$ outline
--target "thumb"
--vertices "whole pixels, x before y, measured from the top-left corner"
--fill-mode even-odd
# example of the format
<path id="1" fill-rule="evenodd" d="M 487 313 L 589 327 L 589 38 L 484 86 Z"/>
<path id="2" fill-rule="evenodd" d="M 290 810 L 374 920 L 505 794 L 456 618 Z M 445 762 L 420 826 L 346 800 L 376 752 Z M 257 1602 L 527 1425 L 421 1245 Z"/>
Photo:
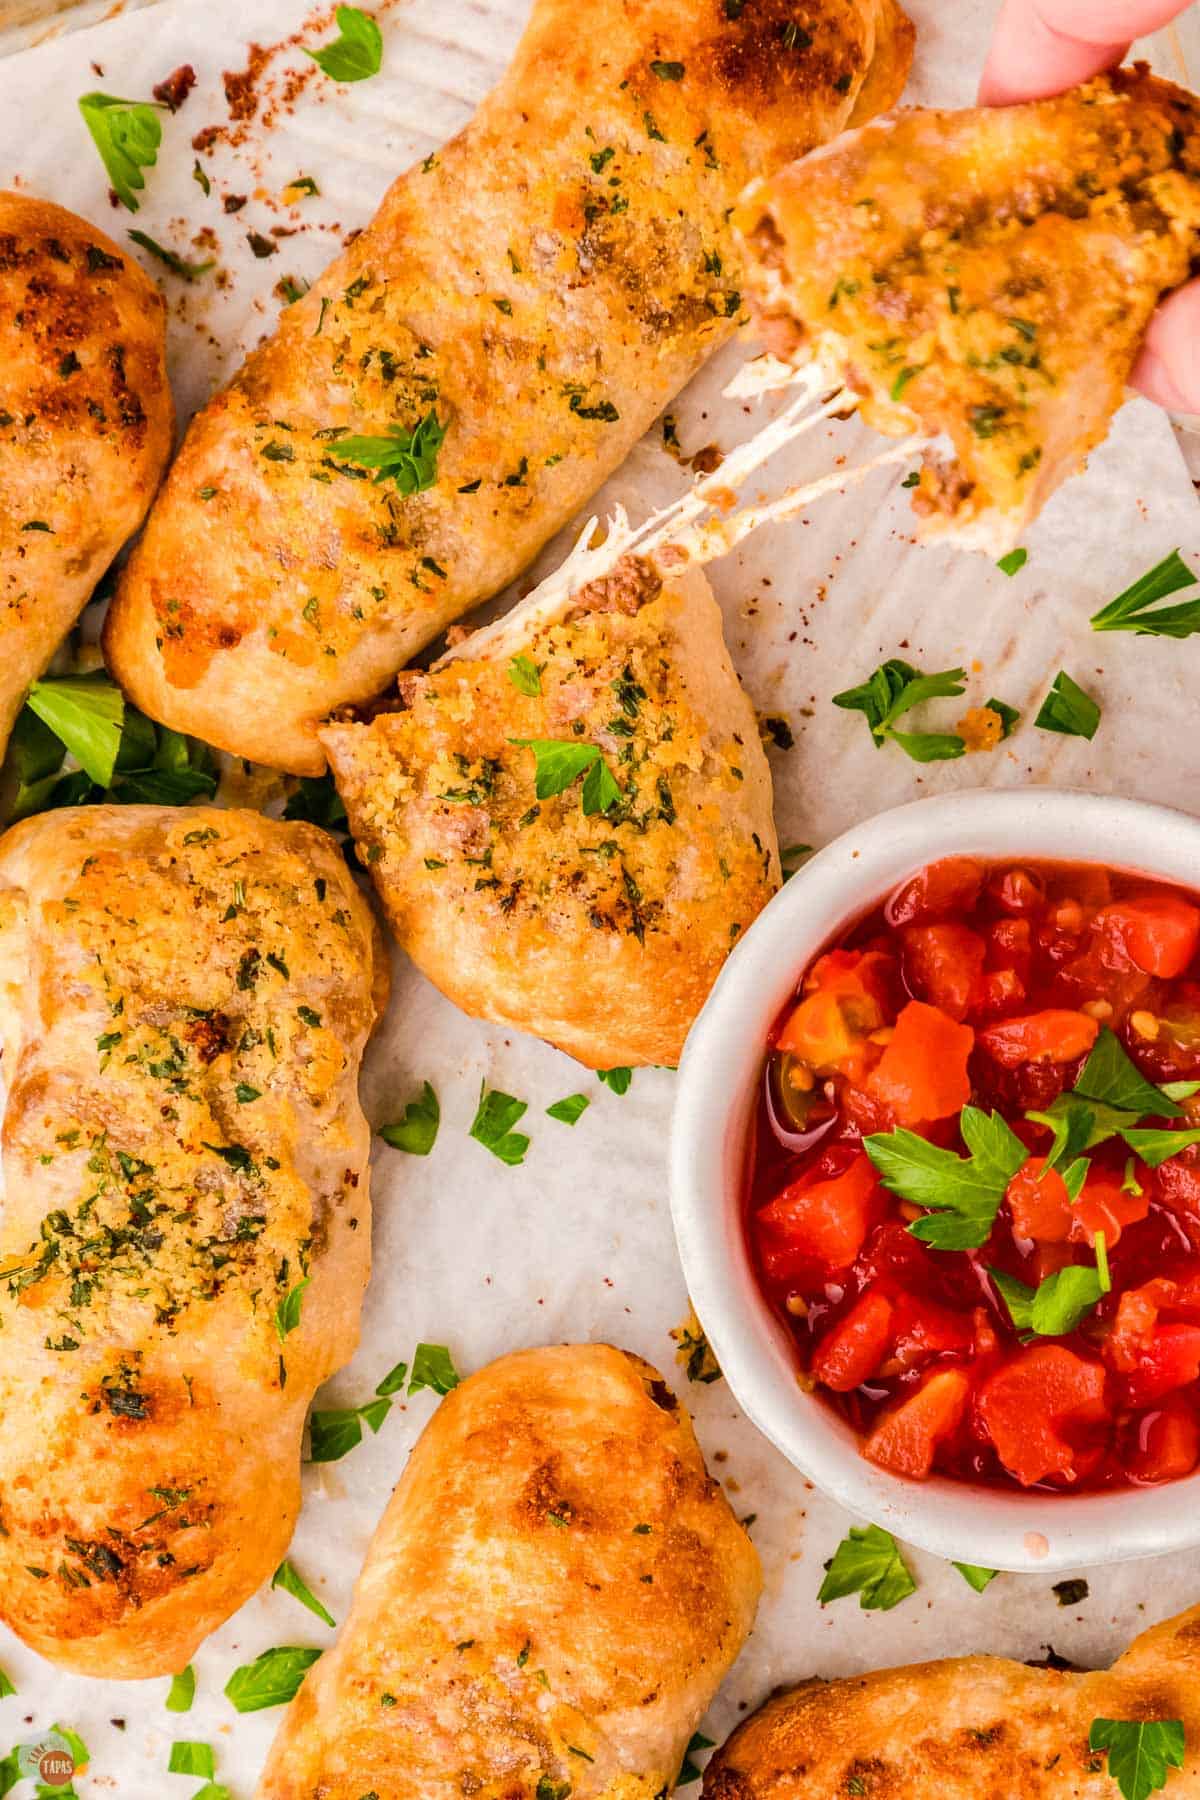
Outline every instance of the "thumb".
<path id="1" fill-rule="evenodd" d="M 1172 294 L 1154 314 L 1130 382 L 1150 398 L 1171 411 L 1200 415 L 1200 280 Z"/>

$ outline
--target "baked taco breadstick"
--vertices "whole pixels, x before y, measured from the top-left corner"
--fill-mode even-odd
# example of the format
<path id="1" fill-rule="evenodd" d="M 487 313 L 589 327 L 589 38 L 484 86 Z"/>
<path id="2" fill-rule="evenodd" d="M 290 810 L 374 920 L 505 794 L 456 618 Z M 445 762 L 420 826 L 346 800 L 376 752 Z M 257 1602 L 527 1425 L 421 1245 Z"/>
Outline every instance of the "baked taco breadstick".
<path id="1" fill-rule="evenodd" d="M 151 716 L 240 755 L 309 775 L 325 766 L 315 728 L 333 709 L 369 699 L 450 622 L 511 580 L 620 462 L 654 417 L 742 318 L 740 261 L 727 217 L 743 186 L 896 99 L 908 68 L 912 28 L 892 0 L 646 0 L 593 0 L 583 13 L 565 0 L 539 0 L 509 72 L 459 137 L 395 182 L 372 222 L 305 296 L 284 311 L 275 334 L 195 420 L 108 617 L 105 654 L 127 693 Z"/>
<path id="2" fill-rule="evenodd" d="M 1196 1800 L 1200 1793 L 1200 1607 L 1142 1633 L 1109 1670 L 1083 1673 L 1029 1665 L 996 1657 L 974 1656 L 899 1668 L 833 1682 L 810 1681 L 776 1695 L 737 1729 L 706 1769 L 702 1800 L 841 1800 L 848 1794 L 877 1794 L 891 1800 L 980 1800 L 987 1794 L 1022 1800 L 1117 1800 L 1117 1794 L 1146 1793 L 1165 1785 L 1164 1800 Z"/>
<path id="3" fill-rule="evenodd" d="M 868 423 L 892 435 L 920 432 L 931 440 L 911 499 L 921 537 L 946 537 L 997 556 L 1013 547 L 1050 496 L 1107 434 L 1153 311 L 1164 294 L 1186 281 L 1200 249 L 1200 101 L 1138 67 L 1112 71 L 1058 97 L 995 109 L 907 110 L 873 123 L 753 186 L 737 214 L 760 334 L 775 353 L 845 384 Z"/>
<path id="4" fill-rule="evenodd" d="M 757 1555 L 704 1464 L 687 1415 L 651 1365 L 606 1345 L 573 1345 L 519 1352 L 491 1364 L 448 1394 L 420 1439 L 374 1537 L 338 1644 L 313 1667 L 285 1716 L 257 1793 L 260 1800 L 365 1800 L 460 1800 L 465 1793 L 493 1800 L 660 1800 L 675 1782 L 689 1739 L 750 1630 L 761 1585 Z"/>
<path id="5" fill-rule="evenodd" d="M 466 1012 L 540 1036 L 594 1067 L 677 1063 L 688 1031 L 733 944 L 780 883 L 768 768 L 753 711 L 724 648 L 720 611 L 699 566 L 675 576 L 632 554 L 573 591 L 567 564 L 560 604 L 541 605 L 537 594 L 498 625 L 469 639 L 432 671 L 401 675 L 399 709 L 325 727 L 321 734 L 353 832 L 397 938 L 422 971 Z"/>
<path id="6" fill-rule="evenodd" d="M 102 231 L 62 208 L 24 193 L 0 192 L 0 575 L 0 757 L 31 682 L 41 675 L 121 546 L 139 527 L 169 456 L 174 414 L 165 365 L 165 306 L 153 282 Z"/>
<path id="7" fill-rule="evenodd" d="M 6 1080 L 0 1258 L 0 1615 L 32 1648 L 66 1668 L 113 1679 L 181 1670 L 199 1641 L 239 1607 L 282 1560 L 300 1503 L 300 1440 L 312 1391 L 353 1353 L 369 1264 L 368 1127 L 357 1102 L 358 1061 L 387 989 L 375 926 L 334 842 L 314 827 L 212 808 L 100 807 L 43 813 L 0 838 L 0 1035 Z"/>

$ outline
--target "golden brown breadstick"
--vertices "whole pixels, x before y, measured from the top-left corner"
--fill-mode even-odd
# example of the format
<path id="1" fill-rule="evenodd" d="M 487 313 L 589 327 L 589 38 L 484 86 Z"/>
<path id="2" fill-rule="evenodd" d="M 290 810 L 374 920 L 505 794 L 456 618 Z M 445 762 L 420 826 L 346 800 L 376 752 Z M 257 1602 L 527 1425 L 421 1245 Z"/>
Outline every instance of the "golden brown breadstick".
<path id="1" fill-rule="evenodd" d="M 104 807 L 43 813 L 0 839 L 0 1033 L 7 1090 L 3 1127 L 5 1194 L 0 1235 L 0 1615 L 32 1648 L 61 1665 L 102 1677 L 141 1677 L 182 1669 L 197 1644 L 269 1577 L 285 1551 L 298 1512 L 300 1439 L 312 1391 L 353 1353 L 370 1254 L 369 1133 L 357 1100 L 357 1065 L 387 988 L 374 923 L 333 840 L 313 827 L 211 808 Z"/>
<path id="2" fill-rule="evenodd" d="M 1088 1747 L 1093 1720 L 1176 1721 L 1183 1727 L 1183 1767 L 1167 1776 L 1163 1800 L 1196 1800 L 1200 1793 L 1200 1607 L 1142 1633 L 1109 1671 L 1077 1673 L 980 1655 L 929 1663 L 827 1683 L 812 1680 L 775 1696 L 740 1727 L 707 1766 L 702 1800 L 844 1800 L 847 1795 L 876 1795 L 891 1800 L 977 1800 L 994 1795 L 1010 1800 L 1117 1800 L 1119 1791 L 1104 1753 Z"/>
<path id="3" fill-rule="evenodd" d="M 860 397 L 861 414 L 878 429 L 901 437 L 918 430 L 934 441 L 911 497 L 923 537 L 944 536 L 997 555 L 1015 545 L 1052 493 L 1107 434 L 1152 313 L 1163 294 L 1185 281 L 1200 247 L 1200 101 L 1139 67 L 1111 72 L 1058 97 L 996 109 L 901 111 L 753 186 L 737 214 L 748 257 L 747 280 L 768 346 L 801 364 L 815 359 Z"/>
<path id="4" fill-rule="evenodd" d="M 139 526 L 160 478 L 172 443 L 173 407 L 165 369 L 165 308 L 155 284 L 106 235 L 70 211 L 28 195 L 0 191 L 0 586 L 0 756 L 30 683 L 42 673 L 121 546 Z"/>
<path id="5" fill-rule="evenodd" d="M 651 1365 L 606 1345 L 577 1345 L 518 1352 L 493 1363 L 449 1394 L 424 1432 L 374 1537 L 339 1644 L 315 1665 L 282 1722 L 257 1800 L 365 1800 L 460 1800 L 464 1794 L 515 1800 L 657 1800 L 673 1784 L 690 1737 L 750 1629 L 761 1584 L 757 1555 L 705 1467 L 687 1415 Z"/>
<path id="6" fill-rule="evenodd" d="M 374 219 L 194 422 L 108 618 L 105 654 L 125 689 L 149 715 L 240 755 L 305 774 L 325 766 L 315 727 L 338 706 L 366 701 L 449 622 L 509 581 L 600 484 L 706 356 L 729 337 L 741 315 L 741 269 L 727 215 L 744 184 L 836 134 L 863 107 L 890 104 L 907 73 L 912 30 L 894 0 L 819 0 L 798 20 L 792 0 L 593 0 L 583 12 L 569 0 L 538 0 L 510 71 L 459 137 L 395 182 Z M 390 432 L 407 442 L 424 420 L 416 455 L 376 469 Z"/>
<path id="7" fill-rule="evenodd" d="M 332 724 L 321 733 L 357 841 L 398 939 L 424 973 L 466 1012 L 542 1036 L 594 1068 L 678 1062 L 685 1038 L 733 944 L 780 884 L 768 767 L 752 708 L 737 680 L 723 640 L 720 612 L 700 568 L 664 579 L 651 562 L 627 556 L 610 574 L 585 586 L 548 620 L 525 622 L 536 600 L 510 617 L 432 671 L 401 676 L 402 710 L 381 712 L 368 724 Z"/>

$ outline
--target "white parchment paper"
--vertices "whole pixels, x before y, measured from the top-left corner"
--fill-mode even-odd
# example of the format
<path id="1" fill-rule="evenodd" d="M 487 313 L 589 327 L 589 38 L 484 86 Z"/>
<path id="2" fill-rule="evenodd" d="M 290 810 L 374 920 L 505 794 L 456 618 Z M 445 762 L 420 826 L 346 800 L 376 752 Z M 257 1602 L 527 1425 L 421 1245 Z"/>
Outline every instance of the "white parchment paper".
<path id="1" fill-rule="evenodd" d="M 777 1682 L 980 1648 L 1034 1657 L 1047 1645 L 1080 1662 L 1109 1658 L 1141 1626 L 1200 1597 L 1200 1560 L 1090 1570 L 1087 1601 L 1063 1610 L 1046 1578 L 1001 1576 L 979 1597 L 944 1563 L 913 1553 L 920 1592 L 888 1616 L 861 1614 L 851 1599 L 822 1612 L 814 1602 L 822 1567 L 849 1523 L 743 1421 L 724 1382 L 688 1388 L 668 1333 L 688 1311 L 665 1199 L 665 1153 L 674 1077 L 642 1071 L 619 1098 L 560 1054 L 462 1017 L 397 955 L 392 1009 L 366 1063 L 364 1101 L 376 1124 L 395 1116 L 426 1078 L 442 1097 L 442 1134 L 427 1161 L 375 1146 L 375 1265 L 358 1357 L 324 1392 L 323 1405 L 360 1401 L 419 1338 L 448 1344 L 464 1373 L 512 1347 L 571 1338 L 613 1340 L 652 1358 L 685 1390 L 707 1452 L 739 1515 L 751 1515 L 767 1579 L 758 1625 L 706 1726 L 717 1740 Z M 759 710 L 789 718 L 796 747 L 772 754 L 781 841 L 820 844 L 855 820 L 919 794 L 978 784 L 1070 783 L 1193 806 L 1200 795 L 1200 647 L 1088 633 L 1087 615 L 1174 545 L 1200 559 L 1200 512 L 1169 424 L 1140 401 L 1125 408 L 1111 440 L 1028 536 L 1028 566 L 1011 581 L 982 559 L 913 547 L 895 470 L 750 543 L 712 572 L 736 663 Z M 0 64 L 0 185 L 25 186 L 76 208 L 119 237 L 132 223 L 193 261 L 214 254 L 220 269 L 190 287 L 156 267 L 171 300 L 170 354 L 181 411 L 197 406 L 271 325 L 280 278 L 312 276 L 371 212 L 392 176 L 461 125 L 501 69 L 524 20 L 526 0 L 382 0 L 384 74 L 351 89 L 329 83 L 287 38 L 321 41 L 333 7 L 306 11 L 301 0 L 185 0 L 116 18 Z M 279 1713 L 237 1717 L 221 1692 L 231 1670 L 272 1644 L 328 1644 L 333 1635 L 286 1595 L 260 1593 L 198 1652 L 196 1706 L 186 1717 L 163 1711 L 168 1682 L 104 1683 L 64 1677 L 0 1629 L 0 1660 L 19 1692 L 0 1704 L 0 1751 L 61 1719 L 83 1733 L 93 1756 L 78 1795 L 187 1800 L 198 1783 L 165 1773 L 172 1738 L 204 1738 L 217 1745 L 219 1778 L 248 1800 Z M 993 692 L 1031 713 L 1061 666 L 1103 701 L 1104 721 L 1093 745 L 1024 729 L 997 753 L 924 768 L 873 748 L 861 720 L 831 707 L 830 696 L 894 653 L 929 668 L 968 667 L 973 703 Z M 395 1407 L 380 1432 L 336 1465 L 310 1469 L 292 1559 L 340 1620 L 370 1535 L 434 1399 L 425 1394 Z M 110 206 L 104 174 L 74 104 L 90 88 L 138 98 L 185 61 L 197 70 L 197 89 L 164 127 L 164 145 L 137 221 Z M 910 98 L 947 104 L 969 102 L 993 10 L 986 0 L 912 0 L 921 36 Z M 734 345 L 673 407 L 684 452 L 732 444 L 764 414 L 718 398 L 745 349 Z M 509 1170 L 466 1136 L 482 1079 L 528 1101 L 531 1147 L 524 1166 Z M 605 492 L 639 516 L 688 480 L 654 430 Z M 860 426 L 839 424 L 809 439 L 769 476 L 772 484 L 826 471 L 835 456 L 861 460 L 879 446 Z M 231 127 L 223 74 L 247 69 L 255 42 L 265 53 L 257 117 Z M 593 1104 L 573 1130 L 544 1117 L 547 1104 L 582 1089 Z M 194 178 L 192 138 L 212 126 L 219 137 L 199 158 L 214 186 L 207 198 Z M 300 173 L 316 179 L 321 195 L 289 207 L 281 190 Z M 260 260 L 248 245 L 252 231 L 278 245 Z"/>

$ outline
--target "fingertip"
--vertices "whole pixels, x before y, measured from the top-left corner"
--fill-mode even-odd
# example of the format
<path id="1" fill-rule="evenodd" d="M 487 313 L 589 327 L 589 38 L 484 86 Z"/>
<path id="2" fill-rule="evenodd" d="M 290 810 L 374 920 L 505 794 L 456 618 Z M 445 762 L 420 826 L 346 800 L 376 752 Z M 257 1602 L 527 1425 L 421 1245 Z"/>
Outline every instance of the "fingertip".
<path id="1" fill-rule="evenodd" d="M 1132 386 L 1172 412 L 1200 414 L 1200 282 L 1194 282 L 1168 298 L 1153 317 L 1131 378 Z"/>

